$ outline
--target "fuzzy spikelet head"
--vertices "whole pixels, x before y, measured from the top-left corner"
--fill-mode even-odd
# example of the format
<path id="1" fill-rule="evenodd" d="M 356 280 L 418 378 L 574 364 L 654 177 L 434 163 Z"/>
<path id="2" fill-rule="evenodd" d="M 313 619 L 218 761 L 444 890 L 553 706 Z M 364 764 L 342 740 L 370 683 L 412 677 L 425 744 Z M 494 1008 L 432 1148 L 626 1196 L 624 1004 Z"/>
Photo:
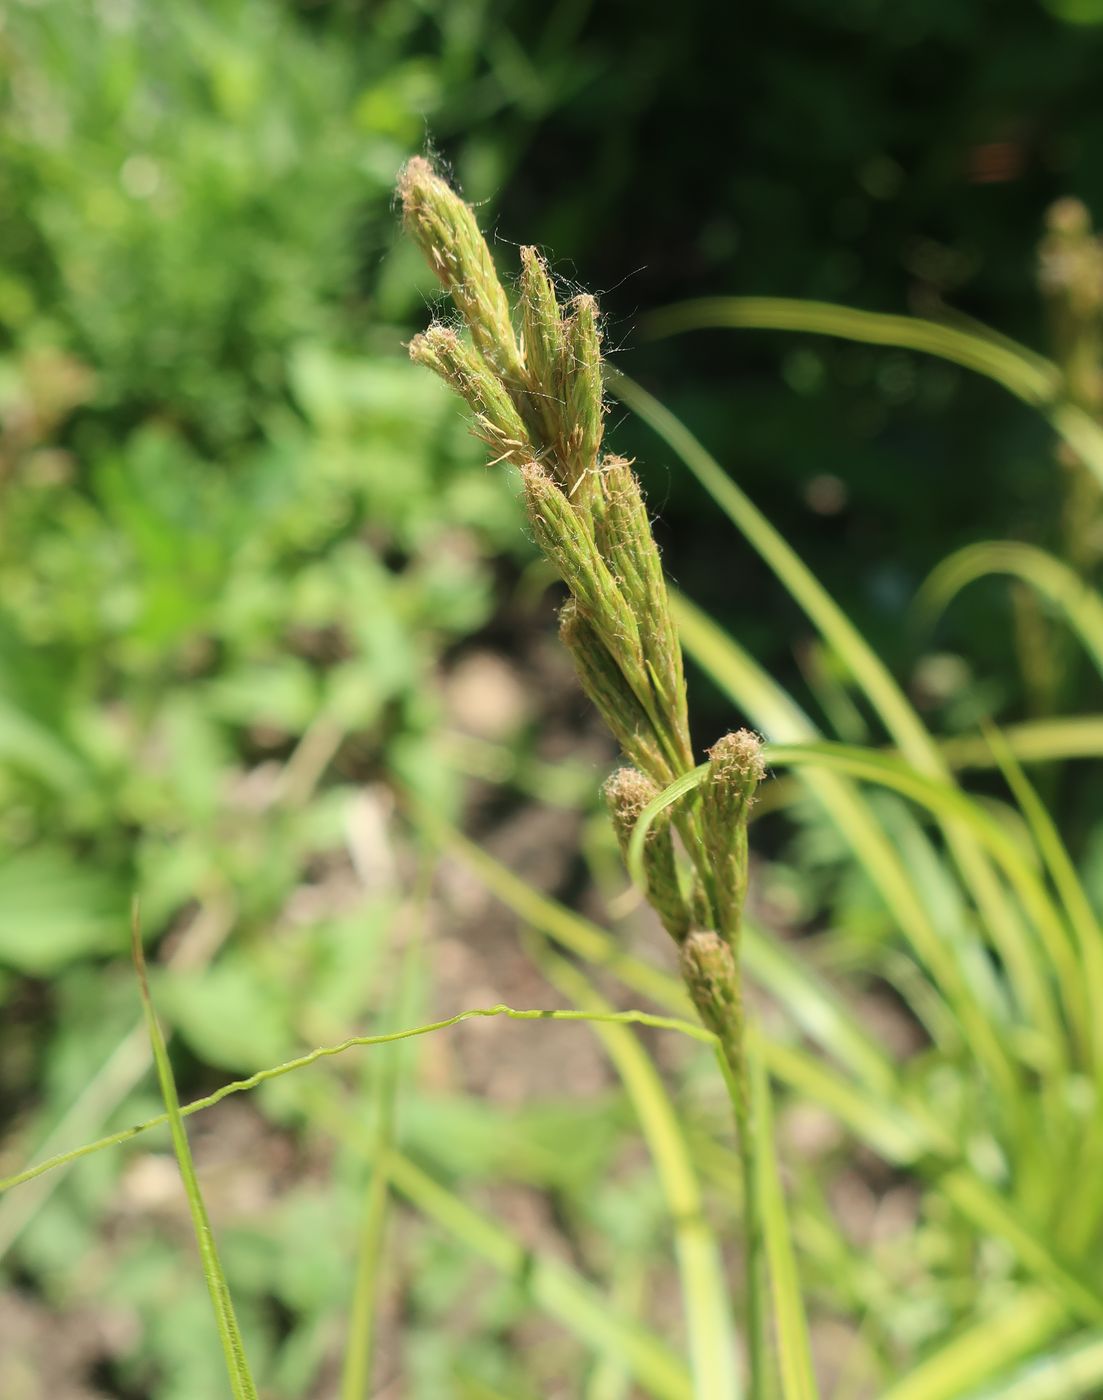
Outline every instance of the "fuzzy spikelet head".
<path id="1" fill-rule="evenodd" d="M 407 163 L 397 181 L 404 222 L 465 322 L 471 341 L 445 326 L 434 326 L 411 342 L 410 355 L 442 377 L 468 403 L 475 416 L 474 428 L 496 458 L 518 465 L 535 540 L 570 589 L 561 617 L 561 638 L 573 658 L 582 686 L 634 767 L 614 774 L 604 790 L 623 849 L 651 800 L 693 768 L 680 643 L 658 552 L 638 481 L 625 458 L 601 457 L 605 413 L 600 322 L 595 300 L 582 294 L 561 308 L 545 263 L 535 248 L 522 248 L 518 306 L 520 344 L 514 332 L 511 309 L 473 212 L 423 158 Z M 764 771 L 759 739 L 741 730 L 715 744 L 702 787 L 660 810 L 641 844 L 648 899 L 680 947 L 683 976 L 703 1019 L 717 1034 L 738 1088 L 741 1138 L 750 1114 L 745 1082 L 738 935 L 747 879 L 747 812 Z M 674 829 L 691 867 L 684 896 L 675 859 Z"/>
<path id="2" fill-rule="evenodd" d="M 422 157 L 414 157 L 400 170 L 396 188 L 402 207 L 404 224 L 465 320 L 476 347 L 498 374 L 509 383 L 520 383 L 523 366 L 512 328 L 509 304 L 498 277 L 492 257 L 472 210 Z"/>
<path id="3" fill-rule="evenodd" d="M 563 406 L 557 395 L 557 387 L 563 383 L 563 363 L 566 342 L 563 321 L 553 285 L 545 263 L 535 248 L 528 246 L 521 248 L 520 302 L 524 359 L 529 390 L 536 400 L 551 439 L 558 440 L 563 432 Z"/>
<path id="4" fill-rule="evenodd" d="M 738 942 L 748 877 L 747 820 L 756 790 L 766 773 L 761 739 L 749 730 L 743 729 L 725 735 L 709 751 L 709 766 L 700 790 L 703 840 L 713 875 L 716 897 L 716 916 L 720 932 L 735 946 Z"/>
<path id="5" fill-rule="evenodd" d="M 637 769 L 630 767 L 622 767 L 611 774 L 603 785 L 602 793 L 612 815 L 614 827 L 623 849 L 626 849 L 632 833 L 640 816 L 649 803 L 657 796 L 660 790 L 654 782 Z M 657 832 L 659 823 L 666 814 L 662 814 L 653 825 L 648 835 L 650 841 Z"/>
<path id="6" fill-rule="evenodd" d="M 727 942 L 712 931 L 694 931 L 681 943 L 680 964 L 683 980 L 705 1026 L 717 1036 L 730 1071 L 736 1114 L 741 1135 L 749 1130 L 751 1103 L 744 1050 L 745 1024 L 742 984 L 737 957 Z"/>
<path id="7" fill-rule="evenodd" d="M 643 861 L 648 900 L 673 938 L 680 944 L 690 932 L 690 915 L 680 889 L 671 831 L 671 813 L 669 809 L 659 813 L 648 829 L 644 842 Z M 614 772 L 603 785 L 603 795 L 609 808 L 622 853 L 626 856 L 632 835 L 644 810 L 660 791 L 653 781 L 635 768 L 625 767 Z"/>
<path id="8" fill-rule="evenodd" d="M 727 734 L 717 741 L 708 751 L 710 763 L 710 782 L 724 785 L 735 797 L 738 793 L 744 801 L 751 801 L 757 786 L 766 776 L 766 766 L 763 754 L 763 740 L 754 732 L 744 728 Z"/>

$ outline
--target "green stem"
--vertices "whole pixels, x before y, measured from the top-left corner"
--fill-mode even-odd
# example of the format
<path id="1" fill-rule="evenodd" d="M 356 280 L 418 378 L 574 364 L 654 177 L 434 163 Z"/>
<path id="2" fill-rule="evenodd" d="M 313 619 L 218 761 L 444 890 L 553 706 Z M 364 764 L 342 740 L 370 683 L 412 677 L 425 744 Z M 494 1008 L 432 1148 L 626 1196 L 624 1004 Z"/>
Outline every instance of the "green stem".
<path id="1" fill-rule="evenodd" d="M 747 1069 L 745 1026 L 741 1018 L 731 1037 L 725 1036 L 717 1055 L 726 1083 L 736 1122 L 737 1144 L 744 1190 L 744 1271 L 746 1295 L 746 1339 L 748 1352 L 750 1400 L 768 1400 L 770 1389 L 769 1283 L 762 1225 L 762 1213 L 754 1158 L 755 1116 Z"/>
<path id="2" fill-rule="evenodd" d="M 769 1283 L 764 1243 L 762 1203 L 760 1199 L 755 1157 L 756 1125 L 747 1052 L 747 1032 L 737 951 L 715 933 L 692 933 L 682 947 L 682 966 L 685 983 L 704 1023 L 717 1037 L 717 1055 L 733 1110 L 744 1191 L 744 1228 L 746 1307 L 746 1341 L 749 1364 L 749 1400 L 769 1400 L 771 1371 Z"/>

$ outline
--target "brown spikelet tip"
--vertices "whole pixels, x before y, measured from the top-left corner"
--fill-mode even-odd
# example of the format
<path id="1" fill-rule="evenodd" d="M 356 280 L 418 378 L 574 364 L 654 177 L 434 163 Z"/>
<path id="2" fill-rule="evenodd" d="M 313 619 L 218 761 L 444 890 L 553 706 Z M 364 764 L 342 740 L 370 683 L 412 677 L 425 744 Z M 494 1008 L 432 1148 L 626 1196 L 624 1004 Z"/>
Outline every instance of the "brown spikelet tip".
<path id="1" fill-rule="evenodd" d="M 599 319 L 597 299 L 590 293 L 581 293 L 571 299 L 568 305 L 568 312 L 576 314 L 581 313 L 586 313 L 593 318 L 596 323 Z"/>
<path id="2" fill-rule="evenodd" d="M 659 790 L 652 780 L 633 767 L 625 766 L 612 773 L 603 785 L 602 792 L 607 805 L 615 812 L 619 820 L 629 829 L 633 828 L 640 815 L 651 800 L 657 795 Z"/>
<path id="3" fill-rule="evenodd" d="M 397 174 L 396 187 L 399 198 L 403 206 L 404 212 L 408 212 L 419 190 L 423 190 L 431 182 L 442 182 L 429 161 L 422 157 L 415 156 L 405 163 Z"/>
<path id="4" fill-rule="evenodd" d="M 459 337 L 452 328 L 439 322 L 434 322 L 425 331 L 415 334 L 405 347 L 412 361 L 425 365 L 448 378 L 449 360 L 455 361 L 459 345 Z"/>
<path id="5" fill-rule="evenodd" d="M 530 499 L 537 501 L 546 498 L 548 493 L 558 489 L 551 474 L 541 462 L 531 461 L 521 465 L 520 472 L 525 490 Z"/>
<path id="6" fill-rule="evenodd" d="M 459 343 L 460 338 L 455 329 L 451 326 L 439 321 L 433 321 L 422 334 L 430 344 L 452 347 Z"/>
<path id="7" fill-rule="evenodd" d="M 692 933 L 683 946 L 683 960 L 699 972 L 713 972 L 718 968 L 722 968 L 732 960 L 730 948 L 719 935 L 712 931 L 697 930 Z"/>
<path id="8" fill-rule="evenodd" d="M 762 753 L 763 741 L 761 737 L 748 729 L 740 729 L 724 736 L 707 751 L 717 774 L 724 776 L 736 776 L 744 780 L 761 781 L 766 775 L 766 766 Z"/>

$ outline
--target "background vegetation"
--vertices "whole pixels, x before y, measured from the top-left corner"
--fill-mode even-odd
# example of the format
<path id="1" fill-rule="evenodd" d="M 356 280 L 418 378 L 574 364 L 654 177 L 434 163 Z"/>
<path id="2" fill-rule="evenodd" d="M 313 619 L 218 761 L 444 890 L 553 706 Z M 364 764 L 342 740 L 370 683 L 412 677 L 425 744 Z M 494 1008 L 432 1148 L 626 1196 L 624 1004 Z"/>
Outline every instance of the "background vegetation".
<path id="1" fill-rule="evenodd" d="M 615 361 L 673 408 L 817 574 L 941 738 L 1098 710 L 1098 678 L 1050 606 L 999 578 L 974 584 L 932 630 L 912 606 L 928 571 L 962 544 L 1013 538 L 1046 548 L 1091 579 L 1102 547 L 1091 488 L 1068 516 L 1070 465 L 1045 420 L 987 379 L 933 357 L 824 337 L 710 330 L 659 339 L 649 313 L 683 298 L 743 294 L 801 297 L 990 326 L 1059 358 L 1036 270 L 1046 208 L 1069 193 L 1103 209 L 1102 10 L 1091 1 L 781 4 L 726 16 L 717 7 L 453 0 L 297 5 L 282 0 L 16 0 L 0 18 L 0 1071 L 4 1172 L 155 1113 L 159 1102 L 127 948 L 128 900 L 139 891 L 152 980 L 184 1099 L 358 1029 L 395 1028 L 478 1005 L 584 1005 L 598 994 L 520 926 L 589 944 L 503 870 L 616 932 L 618 947 L 662 967 L 662 941 L 631 901 L 595 791 L 614 758 L 553 639 L 555 598 L 506 476 L 489 469 L 448 394 L 401 352 L 436 291 L 396 231 L 390 191 L 400 162 L 428 145 L 442 155 L 512 266 L 515 242 L 542 244 L 561 278 L 599 292 Z M 683 1394 L 664 1368 L 687 1349 L 668 1186 L 644 1150 L 634 1051 L 582 1027 L 492 1022 L 311 1068 L 192 1120 L 196 1158 L 261 1391 L 275 1398 L 351 1393 L 365 1367 L 379 1396 Z M 964 1335 L 991 1363 L 905 1395 L 1091 1395 L 1101 1383 L 1065 1366 L 1065 1390 L 1011 1390 L 1017 1367 L 1098 1349 L 1100 1279 L 1087 1226 L 1046 1273 L 920 1168 L 929 1150 L 867 1135 L 788 1081 L 777 1107 L 779 1146 L 824 1394 L 878 1396 Z M 148 1138 L 0 1195 L 0 1396 L 187 1398 L 223 1393 L 223 1367 L 167 1138 Z M 755 917 L 950 1122 L 987 1122 L 991 1093 L 933 1006 L 891 902 L 820 809 L 780 778 L 755 832 Z M 667 443 L 618 405 L 608 420 L 613 446 L 639 457 L 671 575 L 828 733 L 877 745 L 890 739 L 836 641 L 819 633 Z M 739 1187 L 708 1053 L 648 1031 L 730 1273 L 737 1277 Z M 1062 1187 L 995 1124 L 965 1144 L 972 1169 L 1012 1200 L 1030 1237 L 1050 1242 Z M 1033 773 L 1098 907 L 1103 813 L 1091 762 L 1048 763 Z M 962 915 L 943 842 L 923 839 L 880 797 L 869 807 L 942 924 Z M 823 1044 L 823 1002 L 757 965 L 764 1025 L 780 1044 Z M 770 729 L 714 653 L 690 689 L 701 737 L 746 720 Z M 635 963 L 597 982 L 621 1006 L 663 999 Z M 371 1164 L 381 1140 L 400 1144 L 389 1211 L 373 1205 Z M 983 776 L 970 785 L 1018 840 L 1003 783 Z M 984 957 L 967 969 L 995 1026 L 1001 992 Z M 1059 1086 L 1085 1120 L 1095 1104 L 1083 1074 Z M 350 1308 L 367 1356 L 347 1360 Z M 670 1351 L 640 1353 L 644 1326 Z"/>

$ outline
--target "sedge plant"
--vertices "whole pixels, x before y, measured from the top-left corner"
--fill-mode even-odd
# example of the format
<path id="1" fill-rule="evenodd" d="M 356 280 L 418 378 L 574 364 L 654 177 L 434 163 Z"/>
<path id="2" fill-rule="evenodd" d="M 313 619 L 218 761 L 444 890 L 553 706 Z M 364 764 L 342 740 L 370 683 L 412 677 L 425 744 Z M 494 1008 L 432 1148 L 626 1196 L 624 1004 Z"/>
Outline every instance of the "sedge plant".
<path id="1" fill-rule="evenodd" d="M 725 735 L 710 750 L 704 772 L 697 772 L 689 727 L 681 644 L 642 489 L 628 459 L 603 452 L 604 410 L 601 324 L 594 297 L 582 293 L 561 304 L 547 266 L 536 247 L 523 247 L 516 308 L 511 305 L 473 211 L 424 158 L 406 164 L 397 181 L 404 223 L 460 315 L 460 325 L 435 322 L 408 346 L 412 360 L 431 369 L 462 397 L 473 414 L 472 428 L 498 462 L 520 471 L 527 511 L 536 542 L 569 591 L 560 615 L 560 636 L 572 658 L 582 686 L 630 762 L 608 778 L 604 791 L 619 841 L 627 859 L 636 833 L 644 893 L 677 947 L 682 978 L 702 1021 L 715 1035 L 734 1114 L 744 1182 L 749 1356 L 752 1394 L 762 1394 L 767 1342 L 755 1165 L 755 1114 L 748 1067 L 746 1015 L 740 966 L 741 923 L 748 879 L 747 816 L 765 769 L 759 737 L 745 728 Z M 686 871 L 679 868 L 675 837 L 686 857 Z M 670 800 L 692 774 L 692 789 Z"/>
<path id="2" fill-rule="evenodd" d="M 890 1400 L 1080 1400 L 1103 1386 L 1103 1174 L 1103 927 L 1060 832 L 1020 765 L 1103 753 L 1103 720 L 1094 713 L 946 740 L 929 733 L 888 670 L 793 550 L 681 422 L 630 380 L 616 375 L 610 388 L 681 457 L 807 615 L 898 752 L 827 741 L 789 693 L 687 599 L 669 595 L 632 466 L 604 453 L 600 323 L 591 297 L 561 301 L 538 253 L 524 249 L 518 306 L 510 306 L 472 213 L 424 161 L 412 162 L 400 181 L 407 224 L 460 311 L 461 325 L 433 325 L 410 349 L 462 394 L 492 455 L 520 469 L 534 534 L 569 588 L 561 629 L 584 684 L 629 759 L 605 790 L 626 859 L 679 950 L 682 982 L 635 959 L 605 932 L 532 888 L 428 809 L 418 813 L 421 832 L 457 858 L 530 928 L 577 960 L 550 976 L 579 1006 L 567 1012 L 480 1007 L 435 1022 L 324 1045 L 180 1107 L 157 1024 L 145 1007 L 167 1111 L 1 1178 L 0 1195 L 165 1124 L 171 1127 L 235 1395 L 253 1385 L 182 1123 L 224 1099 L 344 1053 L 435 1033 L 476 1016 L 595 1023 L 649 1137 L 682 1255 L 691 1367 L 574 1268 L 527 1248 L 421 1169 L 382 1124 L 363 1144 L 372 1161 L 343 1390 L 350 1398 L 370 1384 L 370 1330 L 382 1215 L 392 1192 L 507 1277 L 523 1279 L 529 1300 L 645 1392 L 665 1400 L 729 1398 L 727 1336 L 708 1322 L 727 1313 L 708 1254 L 694 1164 L 717 1185 L 742 1187 L 748 1248 L 751 1394 L 810 1400 L 818 1394 L 800 1293 L 820 1280 L 862 1324 L 857 1369 L 832 1394 L 874 1393 Z M 879 903 L 873 937 L 838 926 L 807 961 L 745 919 L 747 818 L 765 762 L 795 776 L 771 787 L 771 807 L 816 803 Z M 1044 413 L 1081 465 L 1103 482 L 1103 435 L 1094 406 L 1055 364 L 979 332 L 811 303 L 727 299 L 665 312 L 665 327 L 769 324 L 921 349 L 986 373 Z M 917 1221 L 886 1254 L 852 1242 L 822 1198 L 819 1163 L 795 1172 L 786 1207 L 771 1139 L 769 1081 L 825 1111 L 842 1131 L 902 1176 L 919 1197 Z M 740 1161 L 705 1131 L 683 1134 L 627 1028 L 633 1023 L 683 1034 L 719 1049 L 735 1113 Z M 996 567 L 1026 581 L 1057 608 L 1103 670 L 1103 598 L 1069 564 L 1006 542 L 950 557 L 927 585 L 926 599 L 942 607 L 963 584 Z M 928 1035 L 922 1051 L 904 1057 L 882 1042 L 823 974 L 834 966 L 874 976 L 896 990 Z M 694 769 L 679 641 L 771 742 L 744 731 L 725 736 Z M 591 962 L 669 1014 L 608 1010 L 580 975 Z M 1014 804 L 973 796 L 956 781 L 960 767 L 1000 769 Z M 768 1037 L 746 1021 L 743 966 L 778 1012 Z M 325 1122 L 352 1147 L 365 1134 L 333 1093 Z M 767 1354 L 762 1254 L 768 1260 L 777 1360 Z M 705 1025 L 682 1020 L 688 993 Z"/>

